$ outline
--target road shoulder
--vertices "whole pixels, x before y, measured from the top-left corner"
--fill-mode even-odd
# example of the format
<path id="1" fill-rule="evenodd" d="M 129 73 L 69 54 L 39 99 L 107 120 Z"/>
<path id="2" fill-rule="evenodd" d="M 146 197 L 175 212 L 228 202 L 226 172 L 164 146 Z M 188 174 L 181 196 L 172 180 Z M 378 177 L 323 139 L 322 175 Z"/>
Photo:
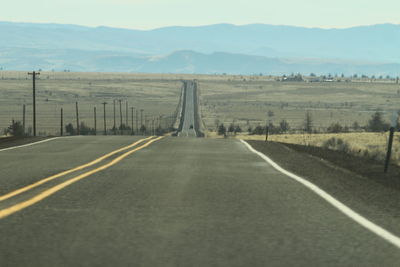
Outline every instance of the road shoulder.
<path id="1" fill-rule="evenodd" d="M 400 230 L 398 227 L 400 223 L 399 215 L 400 201 L 399 187 L 395 186 L 390 186 L 386 183 L 380 183 L 375 180 L 352 171 L 320 157 L 314 156 L 303 151 L 299 151 L 280 143 L 256 141 L 247 141 L 252 147 L 268 156 L 283 168 L 300 176 L 308 180 L 327 192 L 357 212 L 371 220 L 375 223 L 398 235 L 400 234 Z"/>
<path id="2" fill-rule="evenodd" d="M 52 138 L 54 137 L 33 137 L 29 136 L 31 137 L 4 137 L 0 138 L 0 149 L 2 149 L 14 147 L 18 146 L 25 145 L 41 141 Z"/>

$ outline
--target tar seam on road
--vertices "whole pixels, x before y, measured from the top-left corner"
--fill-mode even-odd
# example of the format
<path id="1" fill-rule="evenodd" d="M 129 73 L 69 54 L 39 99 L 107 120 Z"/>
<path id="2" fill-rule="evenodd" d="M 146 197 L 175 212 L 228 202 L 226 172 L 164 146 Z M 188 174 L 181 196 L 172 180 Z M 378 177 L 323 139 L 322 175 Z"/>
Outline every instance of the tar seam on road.
<path id="1" fill-rule="evenodd" d="M 146 147 L 155 142 L 163 138 L 163 136 L 153 139 L 149 141 L 143 145 L 127 152 L 116 158 L 110 162 L 93 170 L 87 172 L 70 179 L 62 183 L 48 189 L 38 194 L 30 199 L 17 204 L 2 210 L 0 210 L 0 219 L 2 219 L 37 203 L 46 198 L 52 195 L 66 187 L 78 181 L 88 177 L 91 175 L 106 169 L 116 164 L 131 154 Z"/>
<path id="2" fill-rule="evenodd" d="M 342 203 L 314 184 L 286 170 L 281 167 L 271 159 L 262 153 L 256 150 L 244 140 L 240 140 L 250 151 L 258 155 L 268 163 L 274 168 L 280 172 L 302 184 L 311 190 L 322 198 L 341 212 L 363 227 L 392 244 L 398 248 L 400 248 L 400 237 L 397 236 L 386 230 L 378 225 L 375 224 Z"/>
<path id="3" fill-rule="evenodd" d="M 15 146 L 7 148 L 1 149 L 0 148 L 0 152 L 4 151 L 11 150 L 15 149 L 20 148 L 31 146 L 38 144 L 47 142 L 55 140 L 60 138 L 62 137 L 55 137 L 53 138 L 52 138 L 36 142 L 23 145 Z"/>
<path id="4" fill-rule="evenodd" d="M 126 150 L 135 146 L 139 144 L 144 141 L 146 141 L 154 137 L 151 137 L 153 136 L 147 138 L 141 139 L 130 145 L 121 148 L 111 152 L 90 162 L 83 165 L 81 165 L 72 169 L 65 171 L 62 172 L 40 180 L 39 181 L 32 184 L 13 191 L 4 195 L 0 196 L 0 202 L 27 191 L 41 185 L 66 175 L 86 168 L 94 165 L 120 152 Z"/>

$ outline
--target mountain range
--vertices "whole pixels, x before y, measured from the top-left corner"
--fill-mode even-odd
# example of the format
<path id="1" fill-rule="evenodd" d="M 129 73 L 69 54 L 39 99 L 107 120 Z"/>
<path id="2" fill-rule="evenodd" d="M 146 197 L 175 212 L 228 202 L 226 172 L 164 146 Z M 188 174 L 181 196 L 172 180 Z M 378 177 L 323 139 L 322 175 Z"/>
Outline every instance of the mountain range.
<path id="1" fill-rule="evenodd" d="M 357 27 L 344 29 L 324 29 L 256 24 L 240 26 L 222 24 L 194 27 L 169 27 L 145 31 L 102 27 L 88 27 L 73 25 L 0 22 L 0 68 L 8 70 L 22 70 L 41 69 L 46 70 L 99 71 L 169 73 L 210 73 L 251 74 L 260 73 L 277 75 L 294 73 L 341 74 L 391 75 L 398 76 L 400 72 L 400 25 L 387 24 Z"/>

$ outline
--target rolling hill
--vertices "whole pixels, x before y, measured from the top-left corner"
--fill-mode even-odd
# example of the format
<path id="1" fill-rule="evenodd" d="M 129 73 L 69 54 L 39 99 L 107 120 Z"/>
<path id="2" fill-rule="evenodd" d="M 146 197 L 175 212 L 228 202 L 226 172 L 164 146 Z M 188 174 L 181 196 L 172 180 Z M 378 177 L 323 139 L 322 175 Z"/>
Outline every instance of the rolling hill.
<path id="1" fill-rule="evenodd" d="M 169 27 L 146 31 L 98 27 L 94 28 L 72 25 L 18 23 L 0 22 L 0 66 L 4 69 L 21 70 L 36 69 L 57 70 L 70 69 L 74 71 L 108 71 L 184 73 L 222 73 L 245 74 L 262 73 L 279 74 L 295 72 L 307 73 L 312 72 L 322 74 L 332 73 L 389 75 L 396 76 L 400 73 L 400 55 L 397 51 L 400 46 L 400 25 L 385 24 L 344 29 L 323 29 L 265 25 L 258 24 L 239 26 L 224 24 L 196 27 Z"/>

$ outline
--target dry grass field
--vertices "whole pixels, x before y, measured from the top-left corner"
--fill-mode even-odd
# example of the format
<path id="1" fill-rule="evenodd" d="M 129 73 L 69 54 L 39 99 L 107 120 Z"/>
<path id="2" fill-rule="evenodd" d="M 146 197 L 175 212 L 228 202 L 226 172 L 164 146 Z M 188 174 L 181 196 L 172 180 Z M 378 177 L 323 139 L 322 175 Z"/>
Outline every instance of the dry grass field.
<path id="1" fill-rule="evenodd" d="M 386 122 L 390 123 L 392 112 L 400 110 L 400 85 L 392 81 L 377 81 L 371 82 L 367 80 L 348 82 L 320 82 L 316 83 L 302 82 L 278 82 L 270 77 L 258 77 L 220 76 L 219 80 L 200 80 L 203 122 L 208 130 L 207 137 L 220 138 L 216 134 L 216 120 L 227 126 L 233 122 L 241 127 L 245 133 L 250 126 L 254 129 L 257 125 L 265 126 L 267 119 L 276 126 L 283 119 L 288 121 L 292 129 L 303 133 L 305 114 L 308 110 L 312 114 L 314 130 L 322 132 L 333 123 L 338 123 L 351 129 L 356 120 L 360 126 L 366 126 L 373 113 L 378 110 L 384 111 L 384 118 Z M 301 134 L 271 135 L 270 140 L 280 142 L 321 147 L 328 140 L 332 138 L 340 139 L 347 143 L 351 154 L 362 156 L 366 155 L 381 160 L 386 154 L 388 133 L 357 133 L 330 134 Z M 396 132 L 393 155 L 394 161 L 400 164 L 400 135 Z M 237 138 L 260 140 L 264 140 L 265 136 L 241 134 Z M 331 149 L 343 149 L 340 145 Z M 266 115 L 272 110 L 273 116 Z"/>
<path id="2" fill-rule="evenodd" d="M 211 83 L 226 79 L 226 76 L 210 75 L 150 74 L 111 73 L 81 73 L 59 72 L 41 72 L 36 84 L 37 92 L 37 130 L 39 135 L 58 135 L 60 131 L 60 108 L 64 109 L 64 124 L 71 123 L 75 124 L 76 119 L 75 112 L 75 102 L 79 103 L 80 120 L 90 127 L 94 125 L 93 107 L 97 108 L 97 122 L 98 130 L 103 130 L 103 109 L 102 102 L 107 102 L 106 117 L 107 128 L 113 128 L 113 101 L 117 100 L 117 128 L 119 124 L 119 107 L 118 100 L 123 100 L 123 121 L 125 121 L 125 102 L 128 101 L 130 107 L 134 107 L 139 110 L 144 108 L 144 114 L 149 118 L 157 117 L 161 115 L 170 116 L 174 114 L 178 103 L 181 91 L 181 80 L 204 80 Z M 0 71 L 0 137 L 5 129 L 10 125 L 12 120 L 22 121 L 22 113 L 23 105 L 26 104 L 26 129 L 32 126 L 32 77 L 27 75 L 27 72 L 11 71 Z M 231 79 L 239 81 L 244 78 L 241 76 L 232 76 Z"/>
<path id="3" fill-rule="evenodd" d="M 294 82 L 277 82 L 267 77 L 257 77 L 240 79 L 227 76 L 216 81 L 200 80 L 200 87 L 202 98 L 202 114 L 204 123 L 209 130 L 215 130 L 215 119 L 227 125 L 234 122 L 246 130 L 250 126 L 265 125 L 267 120 L 278 126 L 281 120 L 287 120 L 292 129 L 302 129 L 306 111 L 312 114 L 314 129 L 322 131 L 331 124 L 338 122 L 351 128 L 356 120 L 360 126 L 366 125 L 373 112 L 379 109 L 385 113 L 385 118 L 389 123 L 392 111 L 400 110 L 400 85 L 393 82 L 326 82 L 322 83 Z M 268 111 L 272 111 L 273 116 L 268 117 Z"/>
<path id="4" fill-rule="evenodd" d="M 361 156 L 365 156 L 367 155 L 381 161 L 384 160 L 386 154 L 389 134 L 387 133 L 342 133 L 338 134 L 292 134 L 270 135 L 268 140 L 272 141 L 292 144 L 296 144 L 308 146 L 325 147 L 328 140 L 332 140 L 333 137 L 337 140 L 341 140 L 348 145 L 341 145 L 331 146 L 328 148 L 336 150 L 346 149 L 351 154 Z M 392 158 L 400 167 L 400 133 L 396 132 L 394 140 Z M 265 136 L 257 135 L 248 135 L 243 134 L 235 136 L 235 138 L 249 140 L 265 140 Z"/>
<path id="5" fill-rule="evenodd" d="M 64 108 L 64 124 L 71 123 L 75 124 L 75 102 L 79 103 L 80 120 L 90 127 L 94 126 L 94 107 L 97 107 L 97 127 L 101 132 L 103 128 L 103 107 L 102 102 L 107 102 L 106 111 L 107 128 L 113 128 L 113 101 L 116 100 L 117 128 L 120 120 L 118 100 L 122 100 L 123 121 L 126 122 L 126 100 L 131 108 L 144 109 L 144 115 L 152 118 L 162 115 L 166 117 L 173 115 L 178 103 L 181 91 L 180 77 L 173 75 L 149 75 L 106 73 L 62 73 L 42 72 L 36 84 L 37 92 L 37 130 L 40 135 L 57 135 L 60 131 L 60 109 Z M 22 114 L 23 104 L 26 104 L 26 128 L 32 127 L 32 78 L 25 72 L 14 72 L 0 71 L 0 128 L 1 132 L 10 125 L 12 119 L 22 121 Z M 129 109 L 129 124 L 131 124 L 131 110 Z"/>
<path id="6" fill-rule="evenodd" d="M 64 123 L 75 123 L 75 102 L 79 101 L 80 120 L 93 127 L 93 107 L 97 106 L 98 120 L 98 129 L 102 129 L 102 102 L 107 101 L 107 126 L 111 129 L 113 122 L 113 100 L 123 99 L 123 116 L 125 122 L 125 101 L 129 102 L 129 107 L 144 109 L 147 116 L 173 115 L 179 100 L 182 80 L 198 79 L 201 96 L 201 107 L 203 124 L 208 131 L 207 136 L 214 137 L 216 119 L 227 125 L 235 121 L 245 132 L 249 126 L 265 125 L 267 119 L 276 125 L 283 119 L 287 120 L 292 129 L 303 129 L 305 113 L 309 111 L 312 116 L 314 129 L 322 131 L 332 123 L 339 123 L 351 127 L 356 120 L 361 126 L 366 125 L 373 112 L 380 109 L 384 112 L 386 122 L 390 121 L 391 112 L 400 110 L 400 85 L 389 81 L 372 82 L 366 81 L 313 83 L 303 82 L 276 82 L 275 77 L 267 76 L 192 75 L 162 74 L 92 73 L 64 73 L 42 72 L 37 83 L 37 96 L 38 130 L 42 135 L 59 133 L 60 123 L 60 108 L 63 107 L 65 116 Z M 14 72 L 0 71 L 0 130 L 6 128 L 12 119 L 22 120 L 22 104 L 27 104 L 27 128 L 32 124 L 32 107 L 31 103 L 32 81 L 26 72 Z M 387 134 L 359 133 L 347 134 L 322 134 L 312 135 L 296 134 L 271 136 L 271 140 L 290 143 L 320 146 L 328 139 L 333 137 L 342 139 L 349 143 L 353 152 L 362 151 L 379 154 L 386 149 Z M 399 142 L 397 137 L 394 150 L 394 157 L 399 160 Z M 117 103 L 117 127 L 119 123 L 119 107 Z M 241 136 L 247 138 L 265 138 L 262 136 Z M 267 116 L 269 111 L 272 116 Z"/>

